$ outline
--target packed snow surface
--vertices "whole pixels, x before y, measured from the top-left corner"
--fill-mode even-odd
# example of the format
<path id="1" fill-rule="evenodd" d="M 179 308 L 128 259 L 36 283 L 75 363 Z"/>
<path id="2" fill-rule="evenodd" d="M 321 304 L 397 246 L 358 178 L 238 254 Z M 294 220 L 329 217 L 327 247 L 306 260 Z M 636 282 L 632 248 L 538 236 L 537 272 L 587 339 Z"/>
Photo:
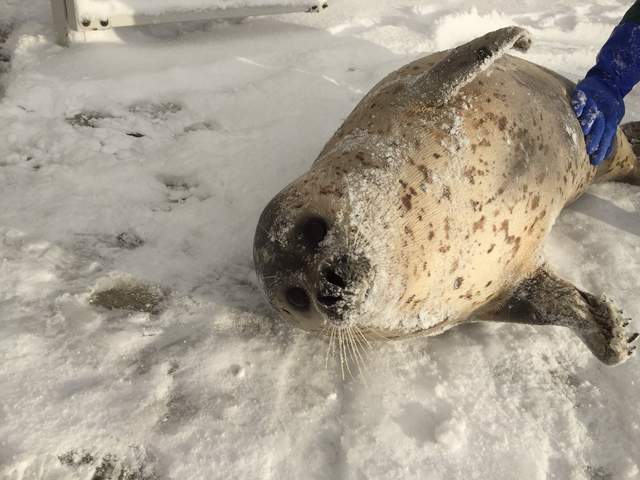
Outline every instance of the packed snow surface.
<path id="1" fill-rule="evenodd" d="M 592 64 L 598 49 L 631 2 L 614 0 L 430 1 L 334 0 L 324 13 L 250 19 L 241 24 L 219 23 L 120 30 L 76 39 L 71 48 L 56 47 L 46 0 L 5 0 L 0 6 L 0 20 L 13 28 L 0 53 L 11 58 L 10 69 L 1 64 L 0 128 L 0 478 L 5 479 L 541 479 L 636 479 L 640 477 L 640 376 L 637 358 L 613 369 L 600 364 L 570 331 L 559 328 L 473 323 L 435 337 L 374 344 L 368 356 L 366 374 L 342 378 L 340 366 L 331 356 L 325 366 L 327 340 L 294 329 L 274 316 L 260 294 L 252 267 L 252 236 L 260 211 L 277 191 L 307 169 L 328 138 L 364 94 L 388 72 L 423 54 L 451 47 L 499 27 L 514 24 L 530 29 L 534 43 L 526 58 L 577 80 Z M 640 189 L 626 184 L 599 185 L 561 215 L 546 246 L 546 258 L 562 276 L 597 294 L 606 293 L 624 308 L 640 330 Z M 640 109 L 637 94 L 629 96 L 626 119 L 637 119 Z M 109 310 L 124 299 L 138 311 Z"/>

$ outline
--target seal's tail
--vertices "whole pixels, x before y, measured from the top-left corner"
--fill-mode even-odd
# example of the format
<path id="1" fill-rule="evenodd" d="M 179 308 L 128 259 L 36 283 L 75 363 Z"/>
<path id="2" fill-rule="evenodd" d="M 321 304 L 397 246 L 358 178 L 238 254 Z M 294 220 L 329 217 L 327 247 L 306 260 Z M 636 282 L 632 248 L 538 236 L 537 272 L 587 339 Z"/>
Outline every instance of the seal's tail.
<path id="1" fill-rule="evenodd" d="M 595 180 L 596 183 L 614 181 L 627 183 L 635 185 L 640 185 L 640 122 L 632 122 L 624 124 L 620 127 L 615 138 L 614 152 L 599 166 Z"/>
<path id="2" fill-rule="evenodd" d="M 621 125 L 621 129 L 627 138 L 627 139 L 631 145 L 633 151 L 636 156 L 636 158 L 640 158 L 640 121 L 633 122 L 629 122 Z"/>
<path id="3" fill-rule="evenodd" d="M 622 125 L 621 130 L 631 146 L 633 169 L 626 175 L 617 180 L 635 185 L 640 185 L 640 122 L 636 121 L 637 122 L 630 122 Z"/>

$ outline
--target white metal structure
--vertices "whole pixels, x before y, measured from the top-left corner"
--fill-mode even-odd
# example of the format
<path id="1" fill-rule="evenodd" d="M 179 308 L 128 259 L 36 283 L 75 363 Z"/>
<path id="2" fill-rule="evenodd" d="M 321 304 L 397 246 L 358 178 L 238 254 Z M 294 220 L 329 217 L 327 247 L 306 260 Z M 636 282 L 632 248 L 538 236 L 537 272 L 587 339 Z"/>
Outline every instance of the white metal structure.
<path id="1" fill-rule="evenodd" d="M 298 12 L 318 12 L 328 6 L 327 0 L 302 0 L 296 3 L 284 3 L 280 5 L 271 5 L 221 8 L 216 7 L 194 10 L 172 10 L 165 13 L 155 14 L 117 14 L 110 16 L 97 14 L 90 11 L 83 11 L 79 6 L 78 0 L 51 0 L 53 20 L 56 31 L 57 40 L 60 45 L 67 45 L 69 40 L 69 31 L 84 32 L 129 26 L 154 24 L 223 18 L 241 18 L 245 17 Z"/>

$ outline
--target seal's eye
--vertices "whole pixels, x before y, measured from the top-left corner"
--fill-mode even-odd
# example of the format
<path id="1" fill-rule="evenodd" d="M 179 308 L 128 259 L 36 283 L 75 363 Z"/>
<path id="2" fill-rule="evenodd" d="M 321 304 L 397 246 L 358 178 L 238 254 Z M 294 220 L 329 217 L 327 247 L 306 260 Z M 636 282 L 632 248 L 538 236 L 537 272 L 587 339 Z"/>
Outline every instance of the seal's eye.
<path id="1" fill-rule="evenodd" d="M 309 309 L 310 305 L 310 299 L 307 293 L 304 289 L 297 287 L 289 287 L 286 292 L 286 297 L 287 301 L 290 305 L 298 310 L 305 311 Z"/>
<path id="2" fill-rule="evenodd" d="M 325 220 L 319 217 L 310 217 L 303 222 L 302 227 L 302 235 L 306 244 L 311 247 L 316 247 L 326 236 L 328 229 Z"/>

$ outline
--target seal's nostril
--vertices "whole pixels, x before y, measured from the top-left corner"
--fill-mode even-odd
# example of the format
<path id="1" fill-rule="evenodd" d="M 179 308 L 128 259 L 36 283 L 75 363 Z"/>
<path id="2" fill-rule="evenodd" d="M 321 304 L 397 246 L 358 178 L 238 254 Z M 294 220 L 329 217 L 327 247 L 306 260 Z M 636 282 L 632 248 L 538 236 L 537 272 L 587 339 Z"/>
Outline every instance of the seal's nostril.
<path id="1" fill-rule="evenodd" d="M 330 269 L 326 269 L 322 272 L 326 281 L 340 288 L 344 289 L 346 286 L 346 282 L 339 274 L 334 271 Z"/>
<path id="2" fill-rule="evenodd" d="M 315 247 L 325 238 L 328 228 L 325 220 L 319 217 L 312 217 L 307 219 L 302 226 L 302 234 L 305 241 L 309 246 Z"/>
<path id="3" fill-rule="evenodd" d="M 287 289 L 285 296 L 287 300 L 290 305 L 298 310 L 305 311 L 309 309 L 310 305 L 310 299 L 307 293 L 304 289 L 297 287 L 291 287 Z"/>

